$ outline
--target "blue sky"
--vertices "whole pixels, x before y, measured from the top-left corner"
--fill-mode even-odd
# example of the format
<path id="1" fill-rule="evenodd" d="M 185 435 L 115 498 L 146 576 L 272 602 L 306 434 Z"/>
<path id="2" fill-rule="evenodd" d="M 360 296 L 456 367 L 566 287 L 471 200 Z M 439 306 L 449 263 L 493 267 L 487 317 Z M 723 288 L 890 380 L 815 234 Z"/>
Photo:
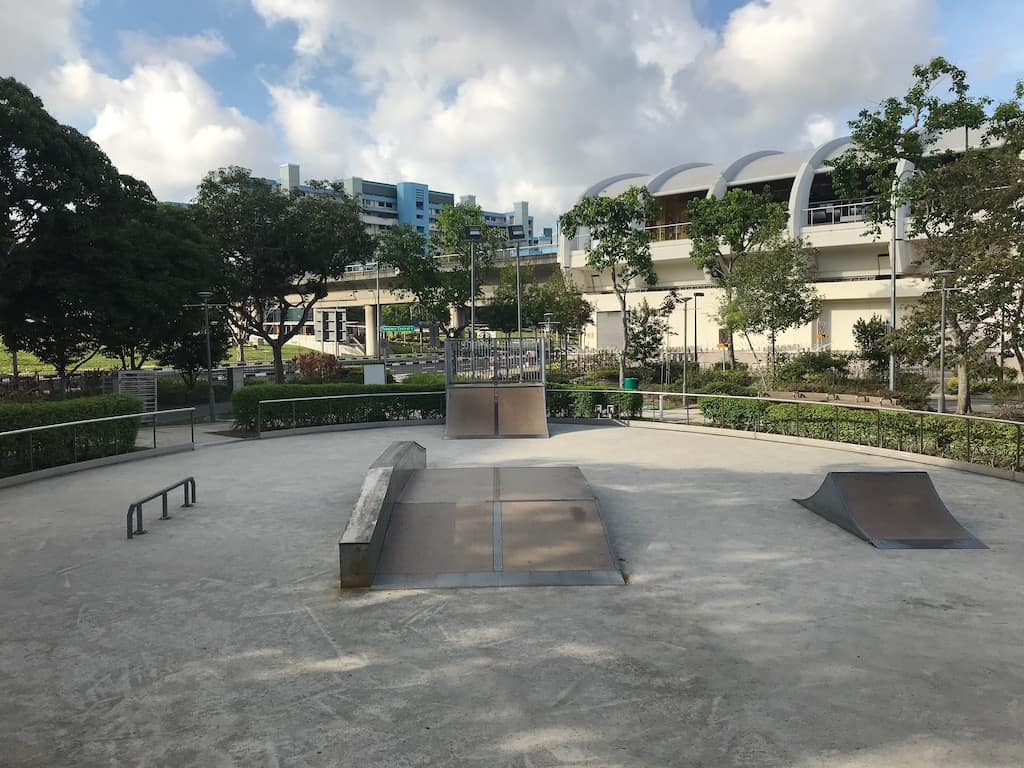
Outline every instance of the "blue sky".
<path id="1" fill-rule="evenodd" d="M 1024 3 L 999 0 L 972 3 L 949 0 L 650 0 L 522 0 L 514 5 L 465 0 L 394 0 L 380 5 L 354 0 L 32 0 L 0 0 L 0 11 L 12 27 L 0 56 L 0 74 L 13 74 L 32 86 L 57 116 L 90 134 L 124 171 L 145 178 L 164 199 L 189 199 L 203 172 L 222 165 L 240 164 L 272 176 L 281 162 L 299 162 L 305 178 L 357 175 L 391 181 L 414 179 L 457 194 L 475 193 L 486 208 L 502 210 L 525 198 L 541 218 L 552 218 L 595 178 L 625 171 L 653 172 L 684 161 L 724 162 L 755 148 L 796 149 L 844 133 L 846 120 L 860 108 L 906 88 L 912 65 L 940 53 L 968 70 L 976 92 L 1006 98 L 1024 68 L 1019 32 L 1024 26 Z"/>

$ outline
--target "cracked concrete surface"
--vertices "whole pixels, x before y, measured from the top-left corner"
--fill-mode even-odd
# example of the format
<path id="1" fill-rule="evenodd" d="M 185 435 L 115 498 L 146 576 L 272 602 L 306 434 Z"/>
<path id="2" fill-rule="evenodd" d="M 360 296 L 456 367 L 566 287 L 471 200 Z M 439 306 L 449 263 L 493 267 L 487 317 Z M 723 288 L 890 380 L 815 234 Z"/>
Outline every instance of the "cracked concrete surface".
<path id="1" fill-rule="evenodd" d="M 874 457 L 709 435 L 620 428 L 555 426 L 550 441 L 443 441 L 441 427 L 411 427 L 232 443 L 0 490 L 0 764 L 7 766 L 781 766 L 801 768 L 991 768 L 1024 763 L 1024 485 L 942 469 L 929 470 L 948 507 L 991 551 L 878 551 L 791 502 L 814 491 L 827 470 L 921 468 Z M 365 468 L 393 440 L 416 440 L 427 448 L 428 465 L 579 464 L 600 500 L 613 546 L 633 580 L 622 588 L 529 588 L 341 593 L 337 584 L 337 540 L 358 495 Z M 147 536 L 126 542 L 123 519 L 130 501 L 191 473 L 197 480 L 199 505 L 160 523 L 158 503 L 145 509 Z"/>

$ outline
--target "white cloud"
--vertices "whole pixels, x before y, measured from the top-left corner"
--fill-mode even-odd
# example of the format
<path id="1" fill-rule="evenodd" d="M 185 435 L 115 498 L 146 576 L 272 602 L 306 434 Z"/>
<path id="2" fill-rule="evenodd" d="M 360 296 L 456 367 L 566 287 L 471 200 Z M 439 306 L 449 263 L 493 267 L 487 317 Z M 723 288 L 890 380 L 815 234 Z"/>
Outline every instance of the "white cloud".
<path id="1" fill-rule="evenodd" d="M 159 39 L 137 32 L 125 31 L 121 33 L 122 57 L 131 62 L 163 62 L 168 60 L 183 62 L 195 67 L 200 67 L 212 58 L 232 53 L 231 49 L 218 32 L 209 30 L 200 34 Z"/>
<path id="2" fill-rule="evenodd" d="M 364 2 L 324 0 L 251 0 L 268 24 L 294 24 L 296 72 L 305 81 L 287 87 L 327 125 L 338 129 L 285 130 L 294 158 L 313 176 L 322 155 L 329 164 L 347 165 L 345 172 L 372 178 L 420 180 L 455 193 L 475 193 L 486 208 L 505 209 L 516 199 L 530 199 L 535 213 L 550 220 L 595 179 L 626 171 L 657 171 L 679 162 L 695 160 L 727 161 L 756 148 L 790 149 L 841 133 L 843 116 L 906 87 L 911 67 L 932 53 L 932 0 L 866 0 L 853 4 L 839 0 L 753 0 L 733 13 L 720 33 L 702 26 L 685 1 L 653 0 L 623 4 L 606 0 L 552 4 L 538 0 L 502 5 L 466 0 L 438 3 L 392 0 L 386 21 Z M 365 94 L 370 105 L 362 115 L 333 108 L 329 90 L 313 78 L 328 72 L 349 90 Z"/>
<path id="3" fill-rule="evenodd" d="M 190 200 L 198 182 L 208 169 L 237 163 L 257 168 L 264 166 L 275 145 L 271 132 L 234 109 L 219 105 L 216 94 L 191 66 L 176 60 L 138 64 L 125 79 L 112 78 L 96 71 L 88 61 L 78 60 L 62 65 L 46 88 L 47 102 L 58 114 L 79 115 L 90 126 L 87 132 L 107 153 L 121 172 L 146 180 L 160 199 Z"/>
<path id="4" fill-rule="evenodd" d="M 77 30 L 80 24 L 80 12 L 81 0 L 0 0 L 0 17 L 3 21 L 3 42 L 0 46 L 0 76 L 12 75 L 24 81 L 29 81 L 38 73 L 61 61 L 77 54 Z"/>

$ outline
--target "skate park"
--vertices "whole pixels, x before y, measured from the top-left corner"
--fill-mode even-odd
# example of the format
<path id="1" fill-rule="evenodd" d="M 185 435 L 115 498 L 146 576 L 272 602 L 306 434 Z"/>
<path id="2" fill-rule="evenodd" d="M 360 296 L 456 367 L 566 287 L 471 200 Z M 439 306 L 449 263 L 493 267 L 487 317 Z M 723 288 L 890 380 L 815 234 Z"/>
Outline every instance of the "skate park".
<path id="1" fill-rule="evenodd" d="M 0 490 L 4 622 L 0 630 L 4 757 L 8 764 L 337 765 L 356 759 L 370 765 L 514 765 L 1005 766 L 1022 762 L 1020 695 L 1023 688 L 1024 486 L 1004 480 L 931 466 L 927 471 L 943 503 L 988 550 L 879 550 L 792 500 L 810 498 L 830 472 L 920 471 L 920 464 L 808 446 L 764 443 L 731 437 L 606 424 L 550 424 L 546 439 L 447 439 L 440 424 L 209 443 L 192 452 L 112 466 Z M 422 445 L 428 471 L 578 467 L 600 509 L 622 586 L 340 589 L 337 542 L 360 498 L 369 465 L 399 441 Z M 126 542 L 123 515 L 129 503 L 186 475 L 197 480 L 197 504 L 182 510 L 174 492 L 170 520 L 159 520 L 159 503 L 145 512 L 148 535 Z"/>

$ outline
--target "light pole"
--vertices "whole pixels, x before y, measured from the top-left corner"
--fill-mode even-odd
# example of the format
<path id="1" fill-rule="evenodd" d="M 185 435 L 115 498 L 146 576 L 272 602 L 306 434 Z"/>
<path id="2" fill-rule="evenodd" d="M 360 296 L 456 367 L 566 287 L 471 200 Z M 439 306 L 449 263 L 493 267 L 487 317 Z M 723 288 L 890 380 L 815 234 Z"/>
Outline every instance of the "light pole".
<path id="1" fill-rule="evenodd" d="M 521 301 L 520 258 L 520 245 L 525 236 L 525 227 L 521 225 L 508 225 L 507 230 L 508 239 L 515 242 L 516 305 L 517 313 L 517 329 L 519 353 L 519 381 L 522 382 L 524 377 Z"/>
<path id="2" fill-rule="evenodd" d="M 692 297 L 686 296 L 679 299 L 684 308 L 683 317 L 683 332 L 684 348 L 683 371 L 683 376 L 682 383 L 684 399 L 684 410 L 686 406 L 687 379 L 688 357 L 688 303 Z"/>
<path id="3" fill-rule="evenodd" d="M 954 270 L 944 269 L 933 272 L 934 276 L 941 277 L 942 282 L 941 295 L 940 346 L 939 352 L 940 370 L 940 386 L 938 402 L 938 413 L 945 413 L 945 354 L 946 332 L 946 308 L 947 278 L 955 274 Z"/>
<path id="4" fill-rule="evenodd" d="M 694 352 L 696 367 L 698 373 L 700 369 L 699 360 L 698 331 L 699 320 L 698 322 L 697 305 L 697 297 L 704 297 L 704 292 L 694 292 L 694 314 L 695 318 L 694 331 Z"/>
<path id="5" fill-rule="evenodd" d="M 471 292 L 470 345 L 471 369 L 471 378 L 475 381 L 475 298 L 476 288 L 475 265 L 475 244 L 483 239 L 483 227 L 476 225 L 465 226 L 464 232 L 466 240 L 470 242 L 471 270 Z"/>
<path id="6" fill-rule="evenodd" d="M 224 304 L 210 304 L 209 300 L 214 294 L 210 291 L 199 291 L 198 295 L 201 300 L 202 304 L 186 304 L 185 308 L 193 308 L 202 307 L 204 312 L 204 325 L 207 365 L 209 420 L 211 424 L 216 420 L 214 390 L 212 378 L 212 352 L 209 313 L 210 307 L 223 308 Z"/>
<path id="7" fill-rule="evenodd" d="M 376 287 L 375 310 L 375 351 L 378 358 L 382 357 L 381 341 L 382 337 L 381 326 L 380 284 L 380 261 L 378 256 L 375 260 Z"/>

